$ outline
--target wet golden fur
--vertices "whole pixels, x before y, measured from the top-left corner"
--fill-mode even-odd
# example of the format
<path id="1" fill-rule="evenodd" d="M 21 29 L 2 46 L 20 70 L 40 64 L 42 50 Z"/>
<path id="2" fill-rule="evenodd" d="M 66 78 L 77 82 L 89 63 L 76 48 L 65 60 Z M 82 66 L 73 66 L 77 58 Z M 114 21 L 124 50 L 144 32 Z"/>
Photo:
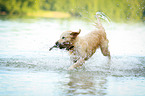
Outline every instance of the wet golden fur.
<path id="1" fill-rule="evenodd" d="M 95 30 L 82 37 L 77 36 L 80 34 L 81 30 L 80 30 L 77 32 L 69 31 L 63 32 L 56 44 L 56 46 L 60 48 L 61 49 L 65 48 L 64 49 L 68 50 L 71 56 L 71 58 L 74 63 L 73 65 L 68 68 L 69 70 L 82 66 L 85 62 L 87 60 L 96 52 L 96 49 L 100 48 L 102 53 L 104 56 L 108 56 L 110 60 L 110 53 L 108 49 L 108 42 L 109 42 L 106 36 L 105 30 L 101 23 L 100 22 L 99 18 L 97 16 L 98 22 L 96 24 L 98 29 Z"/>

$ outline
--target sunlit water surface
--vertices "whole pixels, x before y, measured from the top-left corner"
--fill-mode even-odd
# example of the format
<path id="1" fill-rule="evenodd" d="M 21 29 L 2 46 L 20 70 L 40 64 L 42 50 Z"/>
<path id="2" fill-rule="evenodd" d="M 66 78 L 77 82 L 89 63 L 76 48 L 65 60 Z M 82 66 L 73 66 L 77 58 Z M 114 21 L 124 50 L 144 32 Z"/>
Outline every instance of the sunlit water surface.
<path id="1" fill-rule="evenodd" d="M 87 61 L 82 68 L 77 70 L 69 71 L 67 69 L 71 64 L 70 59 L 68 53 L 64 50 L 54 49 L 49 52 L 49 48 L 54 44 L 59 37 L 62 32 L 68 30 L 75 30 L 83 29 L 80 35 L 84 35 L 89 32 L 95 28 L 92 23 L 83 21 L 78 19 L 41 19 L 12 19 L 0 20 L 0 96 L 145 96 L 145 36 L 145 25 L 141 23 L 137 24 L 119 24 L 113 23 L 109 25 L 104 23 L 106 30 L 107 36 L 109 40 L 109 48 L 111 52 L 112 58 L 111 62 L 108 65 L 108 59 L 102 55 L 99 48 L 92 58 Z"/>

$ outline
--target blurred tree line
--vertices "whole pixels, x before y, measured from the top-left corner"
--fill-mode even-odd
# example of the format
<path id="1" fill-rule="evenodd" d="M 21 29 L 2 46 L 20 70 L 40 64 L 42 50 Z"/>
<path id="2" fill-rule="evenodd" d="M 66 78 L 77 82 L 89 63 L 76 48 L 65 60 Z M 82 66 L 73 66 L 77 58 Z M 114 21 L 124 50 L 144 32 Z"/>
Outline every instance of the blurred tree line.
<path id="1" fill-rule="evenodd" d="M 7 14 L 14 15 L 12 14 L 19 15 L 24 15 L 28 12 L 33 12 L 41 10 L 51 11 L 55 11 L 66 12 L 72 15 L 73 16 L 77 16 L 89 18 L 93 18 L 96 12 L 99 11 L 103 12 L 104 13 L 113 20 L 117 21 L 124 20 L 140 20 L 145 21 L 145 0 L 0 0 L 0 14 Z"/>

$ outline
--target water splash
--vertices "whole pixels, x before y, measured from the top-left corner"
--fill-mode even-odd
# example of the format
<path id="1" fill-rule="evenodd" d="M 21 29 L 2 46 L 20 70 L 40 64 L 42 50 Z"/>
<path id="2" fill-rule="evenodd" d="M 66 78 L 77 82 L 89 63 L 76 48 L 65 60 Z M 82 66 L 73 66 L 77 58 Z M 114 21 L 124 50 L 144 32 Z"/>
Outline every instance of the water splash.
<path id="1" fill-rule="evenodd" d="M 112 24 L 109 22 L 112 22 L 110 18 L 102 12 L 96 12 L 96 16 L 97 15 L 102 19 L 106 21 L 107 21 L 108 24 Z"/>

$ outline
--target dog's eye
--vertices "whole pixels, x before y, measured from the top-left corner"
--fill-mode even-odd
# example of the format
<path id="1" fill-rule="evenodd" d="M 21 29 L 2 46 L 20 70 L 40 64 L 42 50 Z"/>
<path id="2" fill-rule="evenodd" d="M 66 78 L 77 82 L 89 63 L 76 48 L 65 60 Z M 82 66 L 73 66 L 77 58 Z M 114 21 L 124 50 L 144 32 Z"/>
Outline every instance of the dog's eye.
<path id="1" fill-rule="evenodd" d="M 65 37 L 62 37 L 62 39 L 65 39 Z"/>

